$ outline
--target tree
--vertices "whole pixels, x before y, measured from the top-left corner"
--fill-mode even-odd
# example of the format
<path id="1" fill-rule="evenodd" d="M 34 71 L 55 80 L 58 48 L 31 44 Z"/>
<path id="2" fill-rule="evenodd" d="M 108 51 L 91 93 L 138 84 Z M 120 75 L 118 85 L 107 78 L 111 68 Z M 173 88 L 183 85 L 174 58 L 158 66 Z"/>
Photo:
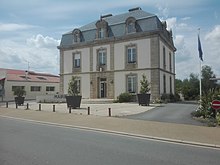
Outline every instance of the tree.
<path id="1" fill-rule="evenodd" d="M 182 88 L 183 84 L 182 80 L 178 79 L 175 79 L 175 90 L 177 94 L 178 92 L 178 94 L 182 92 Z"/>
<path id="2" fill-rule="evenodd" d="M 142 75 L 142 80 L 140 82 L 141 86 L 140 91 L 141 94 L 145 94 L 149 92 L 150 90 L 150 84 L 147 79 L 145 74 Z"/>
<path id="3" fill-rule="evenodd" d="M 202 73 L 202 91 L 206 96 L 208 92 L 211 91 L 215 90 L 215 89 L 217 86 L 217 81 L 210 81 L 210 78 L 216 78 L 216 77 L 210 66 L 204 65 L 202 68 L 201 75 Z"/>
<path id="4" fill-rule="evenodd" d="M 70 82 L 69 80 L 68 89 L 68 94 L 71 96 L 77 96 L 79 93 L 77 81 L 77 77 L 76 76 L 72 76 Z"/>
<path id="5" fill-rule="evenodd" d="M 182 81 L 177 79 L 175 82 L 176 84 L 176 90 L 179 94 L 181 92 L 186 100 L 197 99 L 199 95 L 199 79 L 197 74 L 191 73 L 189 76 L 189 78 L 187 78 Z M 210 78 L 215 78 L 215 75 L 210 66 L 204 65 L 202 68 L 201 74 L 202 82 L 202 89 L 203 95 L 208 95 L 209 92 L 215 92 L 216 89 L 220 87 L 217 85 L 217 81 L 211 81 Z"/>
<path id="6" fill-rule="evenodd" d="M 197 98 L 199 94 L 199 82 L 198 75 L 191 73 L 189 77 L 189 79 L 184 79 L 182 83 L 182 88 L 181 90 L 183 95 L 186 100 L 192 100 L 197 99 Z"/>

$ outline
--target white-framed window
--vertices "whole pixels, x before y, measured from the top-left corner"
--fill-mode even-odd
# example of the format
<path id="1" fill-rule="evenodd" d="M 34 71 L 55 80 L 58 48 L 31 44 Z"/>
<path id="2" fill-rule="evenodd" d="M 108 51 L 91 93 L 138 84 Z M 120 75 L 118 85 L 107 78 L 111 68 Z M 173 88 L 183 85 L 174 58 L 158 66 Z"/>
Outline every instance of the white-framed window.
<path id="1" fill-rule="evenodd" d="M 136 32 L 135 23 L 134 22 L 130 22 L 127 26 L 127 33 L 132 33 Z"/>
<path id="2" fill-rule="evenodd" d="M 166 69 L 166 50 L 164 46 L 163 47 L 163 68 Z"/>
<path id="3" fill-rule="evenodd" d="M 136 26 L 136 19 L 133 17 L 129 17 L 128 19 L 127 17 L 126 24 L 126 32 L 127 34 L 131 33 L 135 33 L 137 31 Z"/>
<path id="4" fill-rule="evenodd" d="M 32 92 L 37 91 L 41 91 L 41 86 L 31 86 L 31 90 L 30 91 Z"/>
<path id="5" fill-rule="evenodd" d="M 172 88 L 172 77 L 170 75 L 170 94 L 172 94 L 173 93 Z"/>
<path id="6" fill-rule="evenodd" d="M 132 93 L 136 93 L 137 87 L 137 76 L 135 75 L 128 75 L 127 78 L 127 92 Z"/>
<path id="7" fill-rule="evenodd" d="M 21 89 L 25 90 L 25 86 L 12 86 L 12 91 L 15 91 L 17 89 Z"/>
<path id="8" fill-rule="evenodd" d="M 49 91 L 47 92 L 51 91 L 55 91 L 55 87 L 53 86 L 48 86 L 46 87 L 46 91 Z"/>
<path id="9" fill-rule="evenodd" d="M 74 40 L 72 40 L 76 43 L 82 42 L 81 41 L 81 31 L 79 29 L 75 29 L 73 30 L 73 34 Z"/>
<path id="10" fill-rule="evenodd" d="M 80 62 L 81 64 L 80 59 L 80 54 L 74 54 L 74 68 L 79 68 L 80 66 Z"/>
<path id="11" fill-rule="evenodd" d="M 104 29 L 103 28 L 99 28 L 98 33 L 98 37 L 100 38 L 104 38 Z"/>
<path id="12" fill-rule="evenodd" d="M 76 80 L 77 86 L 77 90 L 80 94 L 81 92 L 81 83 L 80 79 L 78 79 Z"/>
<path id="13" fill-rule="evenodd" d="M 106 50 L 99 50 L 98 53 L 98 61 L 99 65 L 106 65 Z"/>
<path id="14" fill-rule="evenodd" d="M 163 75 L 163 87 L 164 91 L 163 91 L 165 95 L 166 93 L 166 75 Z"/>
<path id="15" fill-rule="evenodd" d="M 136 63 L 136 47 L 128 47 L 127 50 L 127 62 L 130 63 Z"/>
<path id="16" fill-rule="evenodd" d="M 170 51 L 169 56 L 169 62 L 170 72 L 172 72 L 172 56 Z"/>

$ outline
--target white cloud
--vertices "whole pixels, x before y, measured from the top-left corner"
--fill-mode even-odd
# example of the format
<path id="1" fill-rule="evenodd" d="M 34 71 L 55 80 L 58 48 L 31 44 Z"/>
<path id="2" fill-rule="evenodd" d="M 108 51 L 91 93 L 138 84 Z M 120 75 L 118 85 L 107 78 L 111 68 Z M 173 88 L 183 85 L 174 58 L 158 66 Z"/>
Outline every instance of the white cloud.
<path id="1" fill-rule="evenodd" d="M 191 19 L 191 17 L 183 17 L 185 18 L 181 18 L 181 20 L 186 21 Z"/>
<path id="2" fill-rule="evenodd" d="M 185 44 L 184 37 L 183 35 L 176 35 L 175 39 L 174 40 L 175 46 L 179 48 L 180 49 L 182 49 L 183 48 Z"/>
<path id="3" fill-rule="evenodd" d="M 166 19 L 167 24 L 167 28 L 168 30 L 173 29 L 176 27 L 177 22 L 177 18 L 175 17 L 170 18 Z"/>
<path id="4" fill-rule="evenodd" d="M 0 61 L 0 66 L 3 68 L 8 68 L 21 69 L 26 70 L 29 62 L 30 66 L 30 70 L 41 72 L 46 72 L 56 74 L 60 73 L 59 72 L 59 52 L 57 48 L 58 43 L 59 42 L 51 37 L 44 37 L 40 34 L 35 37 L 28 39 L 29 43 L 24 44 L 26 43 L 17 42 L 9 40 L 0 40 L 0 54 L 1 52 Z"/>
<path id="5" fill-rule="evenodd" d="M 59 45 L 60 41 L 61 40 L 57 40 L 51 37 L 46 36 L 45 38 L 43 35 L 39 34 L 36 36 L 31 37 L 33 38 L 27 39 L 27 44 L 30 45 L 31 45 L 38 48 L 44 48 L 44 47 L 46 48 L 55 47 Z"/>
<path id="6" fill-rule="evenodd" d="M 209 41 L 213 41 L 219 43 L 220 41 L 220 25 L 216 25 L 212 31 L 208 33 L 205 37 L 205 39 Z"/>
<path id="7" fill-rule="evenodd" d="M 163 15 L 161 16 L 167 18 L 169 15 L 169 9 L 166 7 L 164 7 L 160 5 L 158 5 L 158 8 L 160 15 Z"/>
<path id="8" fill-rule="evenodd" d="M 176 61 L 177 63 L 182 62 L 189 62 L 189 61 L 191 57 L 191 52 L 186 43 L 185 42 L 185 37 L 182 35 L 178 35 L 174 38 L 174 42 L 176 49 L 177 47 L 176 56 Z"/>
<path id="9" fill-rule="evenodd" d="M 0 23 L 0 32 L 3 31 L 9 31 L 24 30 L 29 29 L 33 27 L 33 26 L 25 24 L 21 24 L 9 23 L 8 24 Z"/>
<path id="10" fill-rule="evenodd" d="M 203 43 L 202 44 L 203 48 L 204 60 L 207 64 L 208 65 L 210 65 L 214 71 L 215 74 L 219 77 L 220 77 L 219 63 L 220 59 L 220 48 L 219 50 L 220 43 L 220 25 L 216 25 L 210 32 L 205 35 L 205 39 Z"/>

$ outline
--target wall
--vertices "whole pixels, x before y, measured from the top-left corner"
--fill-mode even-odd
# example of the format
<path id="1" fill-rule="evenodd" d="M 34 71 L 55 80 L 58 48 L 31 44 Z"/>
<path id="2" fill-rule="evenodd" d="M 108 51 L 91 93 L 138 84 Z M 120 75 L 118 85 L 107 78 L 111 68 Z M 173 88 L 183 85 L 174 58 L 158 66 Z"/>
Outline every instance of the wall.
<path id="1" fill-rule="evenodd" d="M 25 88 L 26 94 L 25 99 L 36 99 L 36 96 L 40 95 L 53 94 L 57 94 L 55 93 L 59 92 L 59 83 L 50 83 L 34 82 L 24 82 L 10 81 L 6 81 L 5 86 L 5 96 L 4 100 L 8 101 L 13 100 L 15 96 L 13 95 L 12 86 L 25 86 Z M 31 86 L 41 86 L 41 91 L 29 91 L 31 90 Z M 53 86 L 55 87 L 55 91 L 49 91 L 51 92 L 46 91 L 46 87 L 48 86 Z"/>

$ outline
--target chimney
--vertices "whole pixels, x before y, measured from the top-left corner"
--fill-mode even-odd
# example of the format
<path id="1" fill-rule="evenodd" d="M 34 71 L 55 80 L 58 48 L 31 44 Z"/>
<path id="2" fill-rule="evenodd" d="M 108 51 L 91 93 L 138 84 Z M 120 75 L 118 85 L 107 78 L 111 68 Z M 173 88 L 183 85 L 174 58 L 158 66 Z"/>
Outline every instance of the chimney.
<path id="1" fill-rule="evenodd" d="M 25 74 L 25 79 L 28 80 L 28 71 L 26 69 Z"/>
<path id="2" fill-rule="evenodd" d="M 143 10 L 139 7 L 134 7 L 136 8 L 132 8 L 128 10 L 130 12 L 138 10 Z"/>

